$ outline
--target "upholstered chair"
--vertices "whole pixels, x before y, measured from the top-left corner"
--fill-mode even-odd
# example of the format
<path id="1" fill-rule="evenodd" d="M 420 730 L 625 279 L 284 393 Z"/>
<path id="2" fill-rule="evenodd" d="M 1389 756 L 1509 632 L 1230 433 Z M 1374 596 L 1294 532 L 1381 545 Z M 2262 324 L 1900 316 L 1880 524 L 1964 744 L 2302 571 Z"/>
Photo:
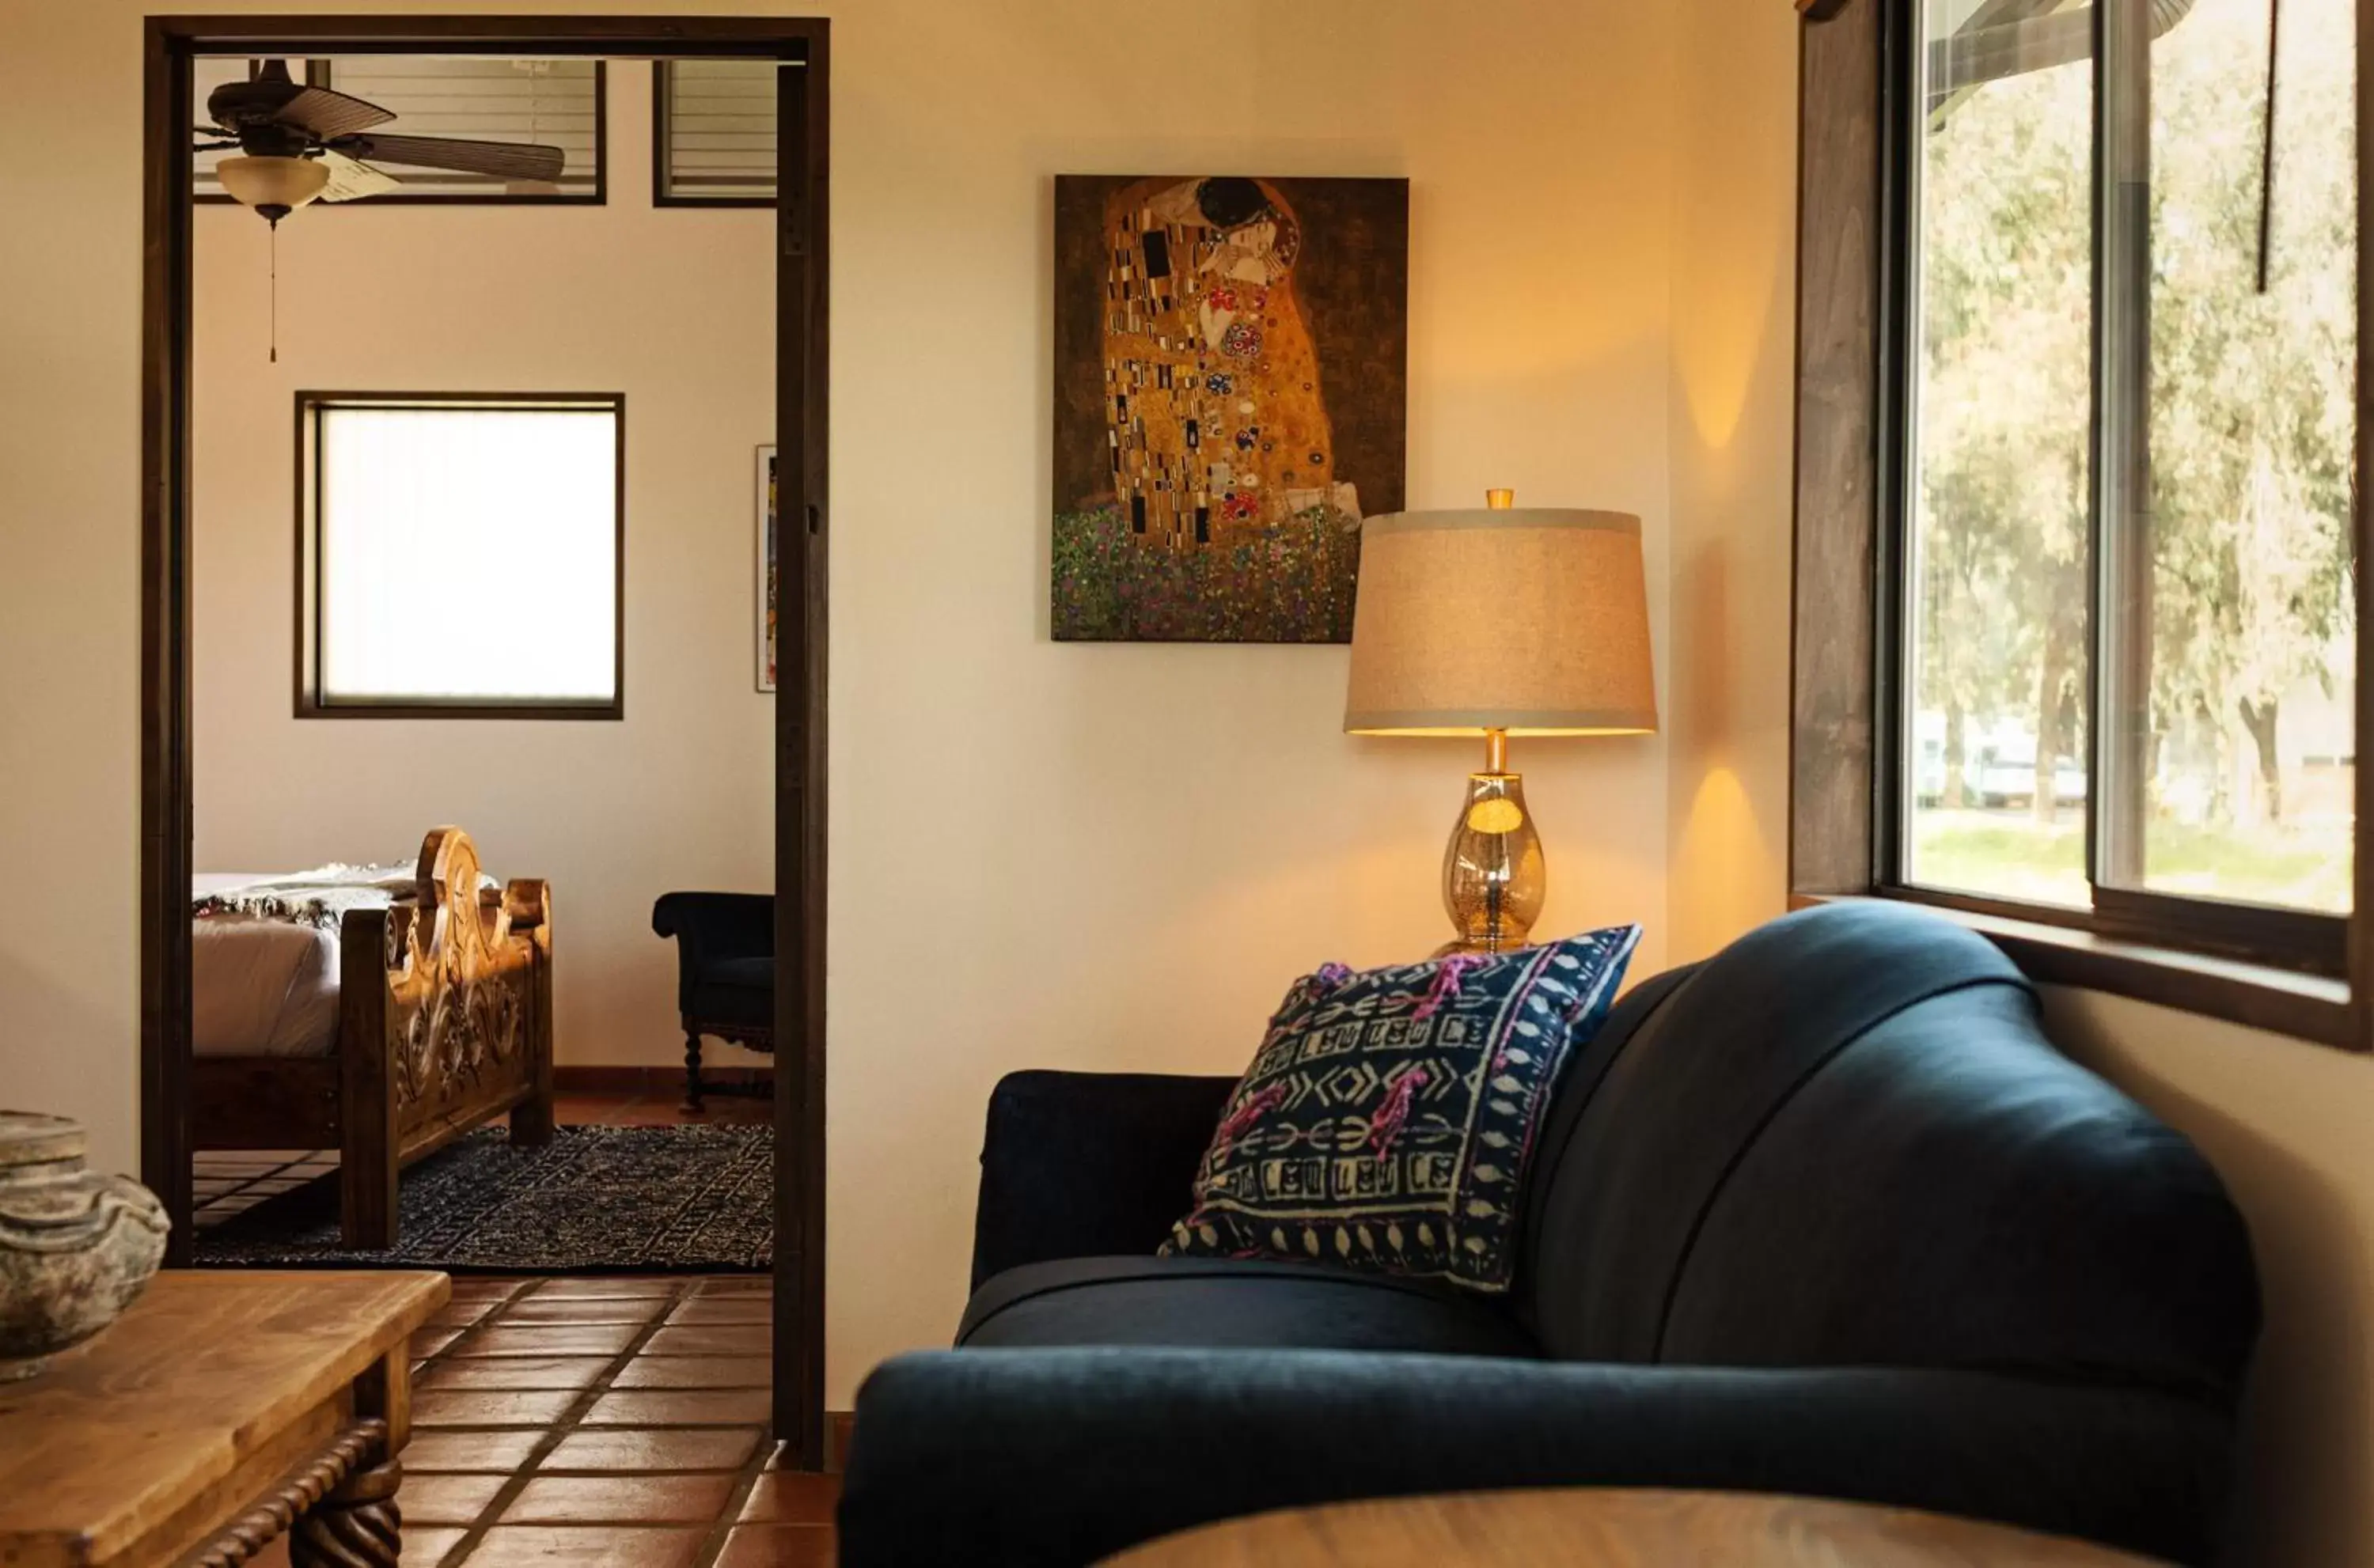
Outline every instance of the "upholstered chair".
<path id="1" fill-rule="evenodd" d="M 675 938 L 678 946 L 678 1004 L 685 1036 L 686 1097 L 683 1109 L 698 1114 L 703 1107 L 702 1037 L 711 1036 L 771 1054 L 774 983 L 774 897 L 770 895 L 672 891 L 655 902 L 652 927 L 662 938 Z"/>

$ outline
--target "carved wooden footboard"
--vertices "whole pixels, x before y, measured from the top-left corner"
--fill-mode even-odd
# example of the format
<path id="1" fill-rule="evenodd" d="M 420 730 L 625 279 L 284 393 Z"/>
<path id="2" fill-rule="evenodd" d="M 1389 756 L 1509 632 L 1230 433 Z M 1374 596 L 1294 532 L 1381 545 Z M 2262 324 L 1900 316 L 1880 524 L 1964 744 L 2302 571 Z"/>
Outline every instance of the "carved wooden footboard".
<path id="1" fill-rule="evenodd" d="M 552 1136 L 552 914 L 548 883 L 527 878 L 482 891 L 476 848 L 463 829 L 446 825 L 430 831 L 423 842 L 415 893 L 384 909 L 349 910 L 342 919 L 338 1063 L 343 1229 L 347 1246 L 385 1249 L 395 1241 L 397 1173 L 400 1166 L 508 1110 L 513 1142 L 542 1143 Z"/>

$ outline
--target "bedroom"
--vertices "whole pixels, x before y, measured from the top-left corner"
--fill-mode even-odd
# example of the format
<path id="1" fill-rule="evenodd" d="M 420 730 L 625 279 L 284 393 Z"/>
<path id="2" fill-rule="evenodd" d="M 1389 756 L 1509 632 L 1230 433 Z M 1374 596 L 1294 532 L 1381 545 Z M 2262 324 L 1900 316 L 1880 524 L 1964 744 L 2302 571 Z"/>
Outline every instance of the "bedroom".
<path id="1" fill-rule="evenodd" d="M 687 1114 L 676 946 L 653 930 L 655 901 L 676 890 L 769 891 L 772 882 L 771 698 L 759 691 L 756 594 L 759 445 L 772 438 L 773 281 L 769 212 L 724 201 L 655 203 L 652 67 L 641 62 L 458 60 L 387 56 L 296 64 L 300 73 L 402 110 L 398 130 L 444 135 L 529 134 L 569 152 L 559 181 L 524 188 L 402 170 L 409 188 L 353 205 L 318 203 L 275 227 L 224 197 L 202 158 L 193 250 L 194 862 L 202 893 L 335 864 L 391 866 L 407 882 L 430 828 L 464 828 L 495 882 L 549 887 L 547 1019 L 558 1119 L 566 1123 L 750 1124 L 764 1117 L 765 1058 L 713 1037 L 703 1043 L 704 1109 Z M 333 932 L 239 918 L 236 896 L 197 925 L 198 1199 L 202 1230 L 310 1183 L 276 1229 L 241 1221 L 256 1257 L 337 1220 L 323 1141 L 252 1131 L 240 1150 L 208 1150 L 207 1059 L 332 1053 L 340 1021 Z M 439 1139 L 492 1127 L 448 1159 L 461 1202 L 529 1152 L 507 1153 L 490 1085 L 432 1130 Z M 531 1209 L 511 1223 L 482 1203 L 478 1262 L 551 1265 L 612 1238 L 566 1235 L 543 1251 L 520 1228 L 570 1231 Z M 659 1192 L 688 1172 L 666 1132 L 645 1132 L 595 1165 Z M 443 478 L 401 496 L 371 466 L 393 460 Z M 227 59 L 202 64 L 197 95 L 247 69 Z M 764 1245 L 763 1189 L 735 1245 Z M 214 952 L 234 930 L 275 950 Z M 762 1133 L 744 1124 L 735 1170 Z M 537 920 L 514 909 L 515 947 Z M 691 156 L 668 143 L 671 173 Z"/>

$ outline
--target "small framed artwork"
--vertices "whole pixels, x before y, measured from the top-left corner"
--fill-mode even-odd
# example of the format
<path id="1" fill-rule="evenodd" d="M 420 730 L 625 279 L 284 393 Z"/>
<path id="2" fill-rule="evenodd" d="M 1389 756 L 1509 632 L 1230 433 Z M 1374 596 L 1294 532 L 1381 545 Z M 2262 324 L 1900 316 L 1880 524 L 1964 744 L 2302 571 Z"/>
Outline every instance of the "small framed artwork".
<path id="1" fill-rule="evenodd" d="M 755 532 L 757 544 L 756 579 L 757 691 L 771 695 L 777 688 L 779 549 L 776 447 L 768 445 L 757 448 L 756 497 L 757 523 Z"/>

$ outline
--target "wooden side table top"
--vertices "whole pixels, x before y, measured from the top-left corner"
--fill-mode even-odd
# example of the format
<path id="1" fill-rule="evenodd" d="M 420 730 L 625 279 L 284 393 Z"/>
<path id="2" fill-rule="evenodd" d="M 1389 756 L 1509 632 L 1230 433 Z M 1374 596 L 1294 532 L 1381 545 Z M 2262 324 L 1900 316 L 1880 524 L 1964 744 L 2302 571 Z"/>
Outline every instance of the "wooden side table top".
<path id="1" fill-rule="evenodd" d="M 1468 1493 L 1353 1503 L 1277 1512 L 1200 1527 L 1130 1550 L 1108 1560 L 1112 1568 L 1307 1568 L 1349 1563 L 1372 1568 L 1459 1568 L 1463 1565 L 1560 1568 L 2153 1568 L 2147 1561 L 2102 1547 L 1990 1524 L 1905 1510 L 1771 1494 L 1617 1489 L 1565 1489 Z"/>
<path id="2" fill-rule="evenodd" d="M 161 1272 L 121 1319 L 89 1344 L 62 1355 L 36 1377 L 0 1386 L 0 1562 L 20 1565 L 142 1563 L 169 1559 L 250 1504 L 271 1480 L 320 1448 L 358 1415 L 356 1387 L 384 1365 L 383 1409 L 358 1412 L 388 1421 L 390 1449 L 403 1445 L 407 1337 L 448 1299 L 447 1277 L 430 1272 L 288 1272 L 243 1270 Z"/>

